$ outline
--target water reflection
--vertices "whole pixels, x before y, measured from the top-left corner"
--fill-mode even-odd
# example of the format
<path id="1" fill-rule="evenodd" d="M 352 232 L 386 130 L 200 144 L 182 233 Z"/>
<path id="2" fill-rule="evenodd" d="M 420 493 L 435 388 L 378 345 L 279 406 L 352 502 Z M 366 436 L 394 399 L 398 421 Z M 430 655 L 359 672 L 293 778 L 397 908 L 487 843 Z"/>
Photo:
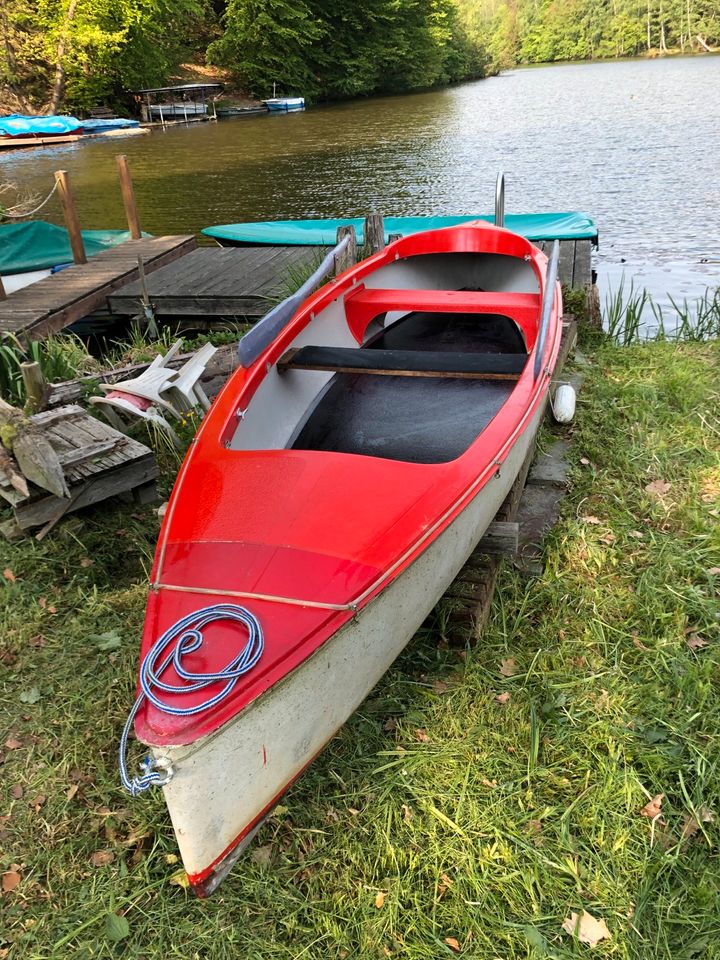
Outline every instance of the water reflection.
<path id="1" fill-rule="evenodd" d="M 155 233 L 194 232 L 209 224 L 257 219 L 358 215 L 374 210 L 394 215 L 491 212 L 497 169 L 507 171 L 507 212 L 579 209 L 591 214 L 600 226 L 601 247 L 598 259 L 602 286 L 617 285 L 623 271 L 651 289 L 656 299 L 693 297 L 718 280 L 718 265 L 700 265 L 701 256 L 718 256 L 718 232 L 714 225 L 720 197 L 717 169 L 720 141 L 720 57 L 708 57 L 558 66 L 517 70 L 493 79 L 424 94 L 352 102 L 289 115 L 253 117 L 155 132 L 150 136 L 2 155 L 2 177 L 25 182 L 40 193 L 50 184 L 53 169 L 68 168 L 77 189 L 81 219 L 87 227 L 122 227 L 123 217 L 112 157 L 120 151 L 129 155 L 145 229 Z M 60 209 L 49 206 L 50 218 L 60 222 Z"/>

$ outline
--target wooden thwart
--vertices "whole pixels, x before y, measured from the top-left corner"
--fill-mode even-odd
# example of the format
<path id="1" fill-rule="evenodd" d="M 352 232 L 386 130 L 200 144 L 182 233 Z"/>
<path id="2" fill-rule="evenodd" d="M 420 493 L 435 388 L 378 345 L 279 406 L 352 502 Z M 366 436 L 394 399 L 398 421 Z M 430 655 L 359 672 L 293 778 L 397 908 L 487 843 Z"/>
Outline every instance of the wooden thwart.
<path id="1" fill-rule="evenodd" d="M 390 376 L 474 379 L 517 380 L 527 360 L 526 354 L 458 353 L 438 351 L 419 351 L 308 346 L 289 350 L 278 361 L 278 371 L 284 372 L 290 369 L 299 369 L 345 373 Z"/>

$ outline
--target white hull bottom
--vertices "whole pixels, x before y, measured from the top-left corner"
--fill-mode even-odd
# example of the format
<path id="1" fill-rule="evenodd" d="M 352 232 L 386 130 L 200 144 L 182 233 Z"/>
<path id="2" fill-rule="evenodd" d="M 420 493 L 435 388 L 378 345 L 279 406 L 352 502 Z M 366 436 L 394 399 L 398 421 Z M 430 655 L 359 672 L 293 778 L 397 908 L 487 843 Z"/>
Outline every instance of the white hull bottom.
<path id="1" fill-rule="evenodd" d="M 543 403 L 503 464 L 500 477 L 494 477 L 440 536 L 375 599 L 301 665 L 214 734 L 185 747 L 154 748 L 155 755 L 170 757 L 175 773 L 164 792 L 186 871 L 201 896 L 212 892 L 251 837 L 250 833 L 369 693 L 409 641 L 455 577 L 493 519 L 520 470 L 544 410 Z"/>
<path id="2" fill-rule="evenodd" d="M 51 270 L 45 269 L 10 275 L 2 277 L 2 281 L 6 294 L 8 295 L 22 288 L 32 284 L 51 275 Z"/>

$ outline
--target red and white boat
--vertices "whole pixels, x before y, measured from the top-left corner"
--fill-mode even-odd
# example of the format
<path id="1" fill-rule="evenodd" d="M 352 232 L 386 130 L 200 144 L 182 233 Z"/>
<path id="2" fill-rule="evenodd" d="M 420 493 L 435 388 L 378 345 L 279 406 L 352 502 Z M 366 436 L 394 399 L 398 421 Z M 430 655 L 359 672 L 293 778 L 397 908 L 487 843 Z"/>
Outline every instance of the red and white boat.
<path id="1" fill-rule="evenodd" d="M 557 243 L 550 261 L 525 238 L 482 222 L 400 238 L 312 294 L 279 329 L 264 321 L 240 344 L 244 365 L 231 377 L 202 424 L 179 475 L 162 528 L 153 571 L 142 645 L 141 693 L 132 714 L 138 738 L 152 748 L 144 780 L 130 785 L 133 792 L 153 780 L 161 783 L 191 885 L 202 896 L 213 890 L 274 805 L 372 689 L 450 584 L 492 520 L 519 471 L 538 428 L 560 344 L 561 293 L 557 278 Z"/>

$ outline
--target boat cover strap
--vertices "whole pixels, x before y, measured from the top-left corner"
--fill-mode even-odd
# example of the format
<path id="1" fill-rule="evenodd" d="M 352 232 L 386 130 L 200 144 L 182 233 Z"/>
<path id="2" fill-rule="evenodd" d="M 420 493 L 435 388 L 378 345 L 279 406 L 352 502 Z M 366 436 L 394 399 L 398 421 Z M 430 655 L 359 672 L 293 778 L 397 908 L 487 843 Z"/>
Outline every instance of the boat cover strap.
<path id="1" fill-rule="evenodd" d="M 523 353 L 465 353 L 442 351 L 375 349 L 331 347 L 309 345 L 298 349 L 288 351 L 278 362 L 278 368 L 281 372 L 288 369 L 303 369 L 383 375 L 453 377 L 485 379 L 516 379 L 522 371 L 527 360 L 527 355 Z"/>

